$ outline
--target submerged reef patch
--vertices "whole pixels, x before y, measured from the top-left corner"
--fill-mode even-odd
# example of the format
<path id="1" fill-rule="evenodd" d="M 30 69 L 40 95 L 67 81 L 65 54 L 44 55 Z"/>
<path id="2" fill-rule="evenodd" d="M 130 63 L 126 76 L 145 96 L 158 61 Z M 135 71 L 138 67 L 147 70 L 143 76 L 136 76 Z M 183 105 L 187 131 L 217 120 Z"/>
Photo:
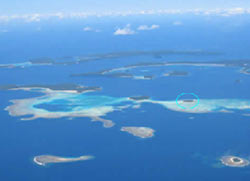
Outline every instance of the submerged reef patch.
<path id="1" fill-rule="evenodd" d="M 13 86 L 18 88 L 11 88 L 8 90 L 16 90 L 33 91 L 42 93 L 45 95 L 30 98 L 11 100 L 12 104 L 5 108 L 11 116 L 22 116 L 21 120 L 33 120 L 38 118 L 51 119 L 66 117 L 87 117 L 94 121 L 99 121 L 103 123 L 104 127 L 111 127 L 115 124 L 111 120 L 107 120 L 102 117 L 109 113 L 116 111 L 120 111 L 129 108 L 140 108 L 140 104 L 147 103 L 158 104 L 170 110 L 187 113 L 209 113 L 213 112 L 232 113 L 236 110 L 250 111 L 250 100 L 236 99 L 200 99 L 198 106 L 192 109 L 183 109 L 178 106 L 174 100 L 165 101 L 157 100 L 153 100 L 146 96 L 115 97 L 100 95 L 89 94 L 88 92 L 97 90 L 81 87 L 77 87 L 71 90 L 64 89 L 61 87 L 60 89 L 39 87 L 32 87 L 30 88 L 26 86 L 21 87 L 15 86 Z M 182 102 L 182 104 L 192 104 L 193 102 L 189 100 Z"/>
<path id="2" fill-rule="evenodd" d="M 192 109 L 183 109 L 176 104 L 176 101 L 166 101 L 146 100 L 142 101 L 161 105 L 168 109 L 175 111 L 181 112 L 192 113 L 209 113 L 214 112 L 229 113 L 233 113 L 233 110 L 245 110 L 250 111 L 250 100 L 236 99 L 200 99 L 199 101 L 199 105 L 196 107 Z M 187 104 L 189 104 L 188 101 Z"/>
<path id="3" fill-rule="evenodd" d="M 107 96 L 91 95 L 86 94 L 91 90 L 88 90 L 80 93 L 76 90 L 54 90 L 47 88 L 33 88 L 23 87 L 21 88 L 10 89 L 13 90 L 20 90 L 41 92 L 45 94 L 45 95 L 39 97 L 23 99 L 11 100 L 13 104 L 5 108 L 11 116 L 27 116 L 20 120 L 33 120 L 39 118 L 43 118 L 47 119 L 67 117 L 88 117 L 92 119 L 92 121 L 99 121 L 103 123 L 104 127 L 111 127 L 115 124 L 111 120 L 107 120 L 100 117 L 105 116 L 107 113 L 127 108 L 119 106 L 119 104 L 129 100 L 126 98 L 116 98 Z M 59 104 L 60 106 L 58 109 L 53 111 L 48 109 L 46 109 L 46 105 L 57 107 Z"/>

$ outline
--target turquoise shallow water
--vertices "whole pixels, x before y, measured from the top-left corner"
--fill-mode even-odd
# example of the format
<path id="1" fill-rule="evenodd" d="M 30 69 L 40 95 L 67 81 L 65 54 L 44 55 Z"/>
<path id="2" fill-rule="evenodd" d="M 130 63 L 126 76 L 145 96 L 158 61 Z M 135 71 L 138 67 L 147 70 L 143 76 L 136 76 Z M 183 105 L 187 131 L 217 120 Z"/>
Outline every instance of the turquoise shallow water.
<path id="1" fill-rule="evenodd" d="M 49 111 L 72 111 L 75 109 L 88 109 L 100 107 L 105 106 L 110 106 L 118 104 L 125 101 L 127 99 L 125 98 L 118 98 L 107 96 L 99 96 L 80 94 L 82 95 L 72 96 L 68 97 L 64 99 L 56 99 L 51 101 L 49 100 L 44 102 L 43 98 L 42 101 L 42 103 L 39 103 L 39 101 L 33 106 L 36 108 L 41 108 L 45 109 Z"/>

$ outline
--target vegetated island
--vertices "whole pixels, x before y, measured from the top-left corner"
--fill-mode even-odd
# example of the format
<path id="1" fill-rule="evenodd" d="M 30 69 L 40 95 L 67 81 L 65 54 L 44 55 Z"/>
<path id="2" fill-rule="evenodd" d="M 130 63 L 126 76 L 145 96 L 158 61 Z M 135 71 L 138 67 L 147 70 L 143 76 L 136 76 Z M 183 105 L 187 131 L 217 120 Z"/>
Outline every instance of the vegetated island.
<path id="1" fill-rule="evenodd" d="M 149 96 L 132 96 L 128 98 L 131 100 L 136 101 L 146 100 L 150 98 Z"/>
<path id="2" fill-rule="evenodd" d="M 192 99 L 185 99 L 181 101 L 186 102 L 192 102 L 190 103 L 195 102 L 198 100 Z"/>
<path id="3" fill-rule="evenodd" d="M 71 74 L 71 76 L 77 77 L 78 76 L 94 75 L 103 76 L 110 76 L 119 75 L 120 70 L 121 71 L 134 69 L 140 67 L 153 67 L 174 66 L 186 66 L 207 67 L 225 67 L 223 68 L 230 67 L 237 67 L 241 68 L 240 74 L 241 73 L 249 75 L 250 75 L 250 60 L 231 60 L 226 61 L 206 61 L 208 62 L 200 61 L 175 61 L 155 62 L 143 62 L 126 66 L 108 69 L 101 71 L 98 72 L 80 73 Z M 173 71 L 162 75 L 165 76 L 188 76 L 189 73 L 184 71 Z M 146 76 L 148 75 L 141 76 L 137 76 L 130 74 L 129 74 L 128 78 L 139 79 L 150 80 L 154 78 L 154 76 Z"/>
<path id="4" fill-rule="evenodd" d="M 0 64 L 0 68 L 13 68 L 20 67 L 22 68 L 31 66 L 36 65 L 34 66 L 53 65 L 70 65 L 82 63 L 90 61 L 95 61 L 99 60 L 112 59 L 129 57 L 144 56 L 151 56 L 156 57 L 154 56 L 160 57 L 166 55 L 198 55 L 196 56 L 203 55 L 217 55 L 221 54 L 217 52 L 199 51 L 189 51 L 163 50 L 159 50 L 157 51 L 137 51 L 117 52 L 113 52 L 101 54 L 93 54 L 81 56 L 70 56 L 54 58 L 44 57 L 34 59 L 26 60 L 25 62 L 9 64 Z"/>
<path id="5" fill-rule="evenodd" d="M 178 100 L 178 105 L 186 109 L 190 109 L 194 108 L 194 105 L 195 107 L 198 103 L 198 100 L 196 99 L 181 99 L 183 100 Z"/>
<path id="6" fill-rule="evenodd" d="M 185 71 L 170 71 L 172 72 L 165 73 L 164 76 L 188 76 L 189 73 Z"/>
<path id="7" fill-rule="evenodd" d="M 94 157 L 89 155 L 77 157 L 73 157 L 69 158 L 56 156 L 50 155 L 41 155 L 39 156 L 35 156 L 33 160 L 36 164 L 43 166 L 46 166 L 47 164 L 58 163 L 72 162 L 88 160 L 93 159 Z"/>
<path id="8" fill-rule="evenodd" d="M 103 74 L 103 72 L 101 71 L 99 72 L 90 72 L 86 73 L 74 74 L 69 75 L 72 77 L 78 76 L 95 77 L 110 77 L 125 78 L 133 78 L 133 75 L 129 73 L 118 72 L 118 73 Z"/>
<path id="9" fill-rule="evenodd" d="M 230 167 L 244 167 L 249 165 L 250 163 L 249 161 L 243 158 L 242 158 L 235 156 L 223 156 L 220 160 L 222 163 L 223 164 Z"/>
<path id="10" fill-rule="evenodd" d="M 74 91 L 78 93 L 80 93 L 88 91 L 96 91 L 101 90 L 101 87 L 87 86 L 83 86 L 75 84 L 72 84 L 68 83 L 70 84 L 65 84 L 47 85 L 41 84 L 23 85 L 14 85 L 16 84 L 4 85 L 0 86 L 0 90 L 8 90 L 25 89 L 37 89 L 35 88 L 41 89 L 41 88 L 45 89 L 49 89 L 55 91 Z"/>
<path id="11" fill-rule="evenodd" d="M 154 136 L 155 129 L 154 131 L 153 129 L 146 127 L 123 127 L 122 126 L 121 131 L 127 132 L 135 136 L 142 138 L 149 138 Z"/>
<path id="12" fill-rule="evenodd" d="M 51 65 L 55 63 L 55 61 L 53 59 L 45 57 L 41 57 L 41 58 L 34 59 L 30 59 L 29 61 L 30 63 L 36 65 L 34 64 L 43 65 Z"/>
<path id="13" fill-rule="evenodd" d="M 151 80 L 155 77 L 151 75 L 142 75 L 140 76 L 133 76 L 133 79 L 140 80 Z"/>

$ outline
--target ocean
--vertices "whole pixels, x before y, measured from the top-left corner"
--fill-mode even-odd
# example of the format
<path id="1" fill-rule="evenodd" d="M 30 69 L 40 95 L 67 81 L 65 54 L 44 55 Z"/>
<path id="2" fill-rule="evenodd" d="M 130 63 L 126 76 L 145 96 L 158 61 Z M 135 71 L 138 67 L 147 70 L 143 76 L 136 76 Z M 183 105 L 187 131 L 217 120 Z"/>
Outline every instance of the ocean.
<path id="1" fill-rule="evenodd" d="M 30 121 L 21 121 L 19 117 L 10 116 L 4 109 L 11 104 L 10 100 L 41 96 L 43 93 L 36 92 L 0 90 L 0 121 L 0 180 L 9 181 L 23 180 L 28 181 L 54 181 L 83 180 L 92 181 L 107 180 L 114 181 L 143 180 L 147 181 L 156 180 L 164 180 L 179 181 L 187 180 L 198 181 L 219 181 L 223 180 L 232 181 L 245 181 L 250 179 L 250 168 L 233 168 L 223 166 L 219 160 L 222 155 L 235 155 L 245 158 L 250 158 L 250 121 L 249 116 L 243 116 L 250 110 L 237 110 L 233 113 L 212 113 L 196 114 L 171 111 L 158 104 L 143 103 L 139 109 L 128 108 L 121 111 L 114 111 L 102 117 L 116 122 L 113 128 L 104 128 L 100 122 L 92 122 L 88 117 L 49 119 L 38 119 Z M 115 52 L 170 50 L 177 51 L 195 51 L 216 52 L 217 54 L 188 55 L 175 53 L 158 56 L 152 55 L 128 56 L 90 61 L 75 65 L 34 66 L 23 68 L 0 68 L 0 85 L 13 84 L 21 85 L 42 84 L 40 85 L 71 83 L 87 86 L 100 86 L 103 90 L 91 93 L 91 95 L 105 95 L 115 97 L 124 97 L 145 95 L 155 100 L 175 100 L 178 95 L 184 92 L 192 92 L 198 95 L 200 99 L 250 99 L 249 91 L 250 79 L 249 75 L 241 74 L 239 67 L 212 67 L 176 66 L 155 68 L 154 72 L 160 71 L 183 70 L 188 71 L 191 75 L 180 77 L 158 77 L 152 80 L 139 80 L 127 78 L 94 76 L 76 77 L 69 76 L 74 73 L 84 73 L 101 71 L 107 69 L 145 62 L 182 61 L 215 61 L 244 60 L 249 59 L 249 27 L 248 18 L 241 17 L 239 21 L 232 19 L 219 18 L 215 20 L 189 17 L 182 19 L 184 25 L 178 26 L 169 25 L 175 17 L 162 17 L 149 17 L 147 21 L 139 17 L 118 19 L 117 17 L 102 19 L 92 19 L 84 21 L 50 22 L 10 25 L 8 33 L 1 34 L 0 49 L 0 64 L 19 63 L 32 59 L 43 57 L 48 57 L 60 60 L 63 56 L 82 56 Z M 37 165 L 33 162 L 33 156 L 48 154 L 66 157 L 75 157 L 83 155 L 93 155 L 96 159 L 79 162 L 63 163 L 54 164 L 44 167 Z M 113 30 L 128 23 L 134 28 L 141 24 L 159 24 L 160 28 L 153 31 L 139 32 L 133 35 L 121 36 L 113 36 Z M 139 138 L 119 130 L 123 126 L 143 126 L 152 128 L 156 131 L 154 137 L 145 139 Z M 90 26 L 101 30 L 101 32 L 85 32 L 81 30 L 85 26 Z M 142 70 L 151 70 L 151 68 L 143 67 Z"/>

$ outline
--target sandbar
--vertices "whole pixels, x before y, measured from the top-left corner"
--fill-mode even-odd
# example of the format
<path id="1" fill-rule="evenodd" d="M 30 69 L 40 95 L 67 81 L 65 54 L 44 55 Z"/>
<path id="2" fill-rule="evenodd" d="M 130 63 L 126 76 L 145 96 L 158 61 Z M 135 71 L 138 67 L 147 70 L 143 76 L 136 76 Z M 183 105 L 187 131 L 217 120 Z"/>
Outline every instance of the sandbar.
<path id="1" fill-rule="evenodd" d="M 33 160 L 36 164 L 43 166 L 46 166 L 47 164 L 58 163 L 72 162 L 88 160 L 93 159 L 94 157 L 89 155 L 77 157 L 73 157 L 69 158 L 56 156 L 50 155 L 41 155 L 39 156 L 35 156 Z"/>

